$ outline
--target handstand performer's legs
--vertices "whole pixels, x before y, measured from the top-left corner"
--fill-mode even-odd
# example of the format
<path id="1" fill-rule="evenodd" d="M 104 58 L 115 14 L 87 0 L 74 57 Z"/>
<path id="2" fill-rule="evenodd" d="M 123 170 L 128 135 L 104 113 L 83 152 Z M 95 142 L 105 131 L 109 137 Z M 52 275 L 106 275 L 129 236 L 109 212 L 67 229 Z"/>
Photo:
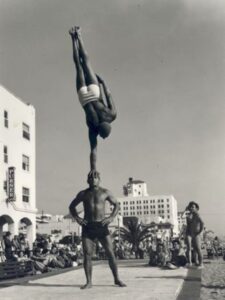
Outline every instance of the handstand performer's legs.
<path id="1" fill-rule="evenodd" d="M 84 256 L 84 269 L 86 277 L 87 282 L 83 287 L 82 285 L 81 289 L 91 288 L 92 286 L 92 256 L 94 247 L 94 243 L 91 239 L 84 237 L 83 236 L 82 241 Z"/>
<path id="2" fill-rule="evenodd" d="M 88 55 L 84 47 L 84 45 L 81 34 L 80 28 L 76 28 L 78 44 L 79 46 L 79 55 L 82 62 L 82 65 L 87 86 L 91 84 L 99 84 L 95 73 L 92 68 Z"/>
<path id="3" fill-rule="evenodd" d="M 80 59 L 79 55 L 78 42 L 75 36 L 75 30 L 71 28 L 70 33 L 72 39 L 73 53 L 73 57 L 76 69 L 76 85 L 77 91 L 79 91 L 81 87 L 86 86 L 84 74 Z"/>
<path id="4" fill-rule="evenodd" d="M 105 250 L 106 254 L 107 255 L 110 268 L 113 274 L 115 284 L 120 286 L 121 287 L 125 287 L 126 285 L 119 279 L 118 270 L 116 262 L 116 259 L 114 254 L 113 247 L 110 235 L 109 235 L 102 239 L 100 241 L 102 245 Z"/>

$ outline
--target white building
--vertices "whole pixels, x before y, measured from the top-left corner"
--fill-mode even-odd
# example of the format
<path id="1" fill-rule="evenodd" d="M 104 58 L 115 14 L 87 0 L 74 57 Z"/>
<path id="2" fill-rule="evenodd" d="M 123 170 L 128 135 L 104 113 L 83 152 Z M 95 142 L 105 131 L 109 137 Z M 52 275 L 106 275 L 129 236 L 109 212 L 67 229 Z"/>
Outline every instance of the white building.
<path id="1" fill-rule="evenodd" d="M 145 224 L 153 222 L 159 223 L 160 222 L 166 223 L 170 222 L 173 226 L 173 230 L 174 234 L 178 234 L 177 204 L 177 200 L 175 199 L 173 195 L 148 195 L 146 183 L 142 181 L 129 178 L 129 182 L 124 186 L 124 192 L 125 196 L 121 198 L 117 198 L 120 205 L 120 210 L 119 212 L 121 216 L 126 217 L 131 216 L 135 216 L 139 218 Z"/>
<path id="2" fill-rule="evenodd" d="M 26 227 L 27 237 L 30 243 L 35 239 L 36 233 L 36 196 L 35 173 L 35 110 L 32 105 L 26 104 L 9 92 L 4 87 L 0 86 L 0 239 L 4 232 L 9 230 L 13 234 L 18 234 L 21 227 Z"/>

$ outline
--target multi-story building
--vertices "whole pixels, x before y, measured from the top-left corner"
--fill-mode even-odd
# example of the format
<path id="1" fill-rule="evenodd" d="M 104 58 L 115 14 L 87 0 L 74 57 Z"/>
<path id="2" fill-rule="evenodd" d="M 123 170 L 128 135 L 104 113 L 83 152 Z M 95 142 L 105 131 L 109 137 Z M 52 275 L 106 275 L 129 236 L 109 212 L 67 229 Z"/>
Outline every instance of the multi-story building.
<path id="1" fill-rule="evenodd" d="M 148 195 L 146 183 L 144 181 L 136 180 L 129 178 L 129 182 L 123 187 L 124 191 L 124 197 L 118 198 L 118 201 L 120 205 L 120 209 L 119 214 L 124 217 L 135 216 L 139 218 L 143 223 L 148 224 L 154 222 L 171 223 L 173 226 L 173 230 L 174 234 L 178 234 L 177 206 L 177 201 L 173 195 Z"/>
<path id="2" fill-rule="evenodd" d="M 27 237 L 31 244 L 36 235 L 36 196 L 35 173 L 35 110 L 32 105 L 26 104 L 16 97 L 2 86 L 0 86 L 0 239 L 5 231 L 9 231 L 13 234 L 18 234 L 21 227 L 26 227 Z"/>

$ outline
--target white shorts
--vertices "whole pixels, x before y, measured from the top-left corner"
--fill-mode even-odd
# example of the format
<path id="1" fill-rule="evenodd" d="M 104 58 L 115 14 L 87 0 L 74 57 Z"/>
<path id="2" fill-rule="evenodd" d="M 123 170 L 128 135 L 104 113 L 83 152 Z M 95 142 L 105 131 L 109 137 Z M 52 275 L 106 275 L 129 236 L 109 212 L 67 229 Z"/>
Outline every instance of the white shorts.
<path id="1" fill-rule="evenodd" d="M 100 96 L 100 89 L 98 85 L 94 84 L 89 84 L 91 85 L 81 87 L 79 91 L 78 92 L 78 97 L 80 102 L 83 108 L 86 104 L 87 104 L 94 101 L 98 101 Z"/>

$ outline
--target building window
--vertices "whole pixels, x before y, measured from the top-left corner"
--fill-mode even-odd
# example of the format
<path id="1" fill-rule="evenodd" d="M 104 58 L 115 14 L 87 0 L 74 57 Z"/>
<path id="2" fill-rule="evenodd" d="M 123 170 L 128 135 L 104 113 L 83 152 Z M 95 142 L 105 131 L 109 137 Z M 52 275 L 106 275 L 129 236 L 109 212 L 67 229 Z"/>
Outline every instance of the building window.
<path id="1" fill-rule="evenodd" d="M 30 140 L 30 128 L 27 124 L 23 123 L 23 137 L 28 140 Z"/>
<path id="2" fill-rule="evenodd" d="M 5 179 L 3 182 L 3 189 L 6 193 L 7 191 L 7 181 Z"/>
<path id="3" fill-rule="evenodd" d="M 6 146 L 3 147 L 4 157 L 4 162 L 7 163 L 8 163 L 8 147 Z"/>
<path id="4" fill-rule="evenodd" d="M 22 169 L 26 171 L 29 171 L 29 166 L 30 168 L 29 163 L 29 157 L 25 155 L 23 155 L 22 158 Z"/>
<path id="5" fill-rule="evenodd" d="M 169 219 L 170 217 L 168 214 L 167 218 Z"/>
<path id="6" fill-rule="evenodd" d="M 4 125 L 7 129 L 8 127 L 8 112 L 6 111 L 4 111 Z"/>
<path id="7" fill-rule="evenodd" d="M 22 190 L 22 198 L 23 202 L 24 202 L 28 203 L 29 201 L 30 194 L 30 190 L 27 188 L 23 187 Z"/>

